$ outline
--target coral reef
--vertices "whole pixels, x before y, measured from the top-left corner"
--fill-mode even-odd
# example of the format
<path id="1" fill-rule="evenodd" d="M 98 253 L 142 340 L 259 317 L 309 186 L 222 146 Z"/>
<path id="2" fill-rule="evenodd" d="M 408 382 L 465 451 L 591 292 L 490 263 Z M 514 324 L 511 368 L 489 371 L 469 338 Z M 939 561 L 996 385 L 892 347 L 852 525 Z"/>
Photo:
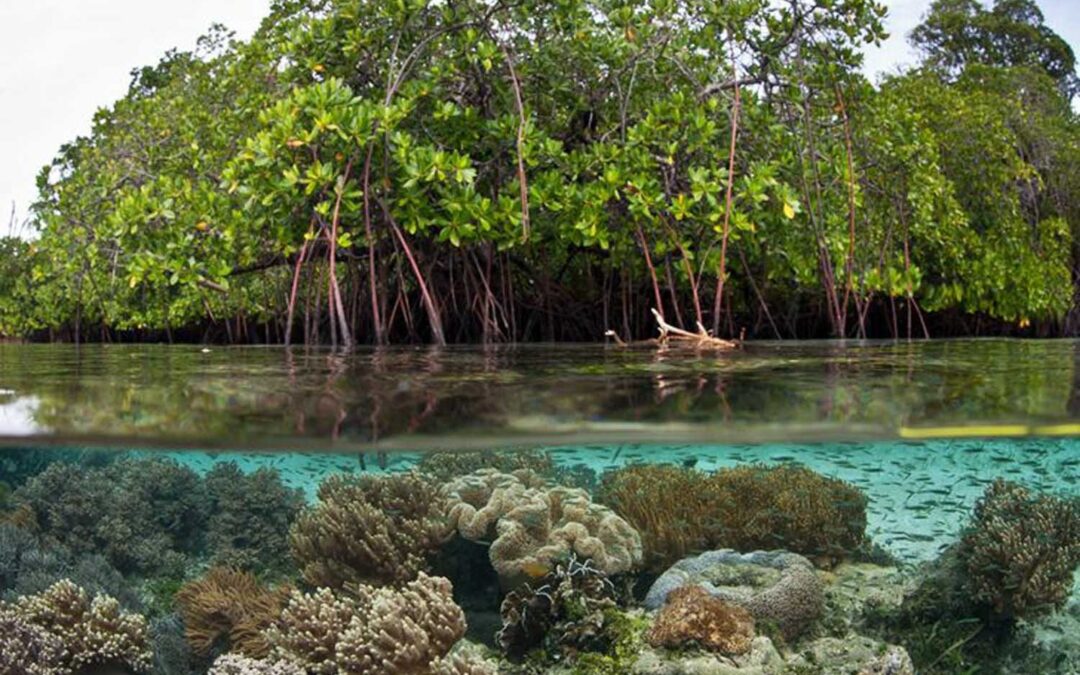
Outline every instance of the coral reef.
<path id="1" fill-rule="evenodd" d="M 57 637 L 40 627 L 26 621 L 15 612 L 9 609 L 0 607 L 0 673 L 7 675 L 53 675 L 59 671 L 64 653 L 63 645 Z"/>
<path id="2" fill-rule="evenodd" d="M 425 454 L 417 464 L 416 469 L 420 472 L 430 476 L 441 482 L 474 472 L 481 469 L 488 469 L 508 474 L 520 470 L 530 470 L 541 476 L 548 476 L 553 474 L 557 468 L 549 452 L 529 449 L 502 451 L 490 450 L 451 452 L 438 452 Z"/>
<path id="3" fill-rule="evenodd" d="M 291 528 L 289 538 L 291 549 L 305 580 L 313 586 L 340 588 L 346 583 L 403 583 L 415 578 L 420 571 L 428 569 L 429 559 L 451 534 L 445 515 L 445 502 L 433 482 L 417 473 L 410 472 L 385 476 L 353 478 L 333 476 L 324 481 L 319 489 L 319 504 L 302 512 Z"/>
<path id="4" fill-rule="evenodd" d="M 711 475 L 691 469 L 661 465 L 635 465 L 607 473 L 602 481 L 599 500 L 609 505 L 642 533 L 649 570 L 659 571 L 691 552 L 724 546 L 743 551 L 783 549 L 803 554 L 828 567 L 865 546 L 866 498 L 858 489 L 840 480 L 825 477 L 799 465 L 783 464 L 775 466 L 752 465 L 722 469 Z"/>
<path id="5" fill-rule="evenodd" d="M 42 534 L 64 545 L 75 555 L 102 553 L 120 572 L 150 574 L 170 570 L 183 570 L 188 554 L 198 548 L 206 520 L 206 498 L 199 475 L 175 462 L 161 459 L 127 459 L 89 470 L 73 464 L 53 463 L 17 490 L 15 498 L 32 509 Z"/>
<path id="6" fill-rule="evenodd" d="M 594 568 L 589 560 L 580 561 L 573 554 L 566 563 L 560 563 L 535 588 L 527 583 L 508 593 L 501 604 L 500 612 L 503 624 L 496 637 L 498 644 L 511 659 L 520 659 L 530 652 L 543 646 L 545 653 L 571 655 L 581 651 L 605 652 L 610 640 L 604 629 L 608 611 L 616 607 L 614 586 L 604 573 Z"/>
<path id="7" fill-rule="evenodd" d="M 465 616 L 452 599 L 452 587 L 448 580 L 420 572 L 416 578 L 399 589 L 364 586 L 348 584 L 345 594 L 336 594 L 326 587 L 310 595 L 294 591 L 280 619 L 264 633 L 272 647 L 271 661 L 288 663 L 315 674 L 359 674 L 372 675 L 429 672 L 433 664 L 448 654 L 451 648 L 465 633 Z"/>
<path id="8" fill-rule="evenodd" d="M 151 620 L 149 626 L 149 632 L 153 656 L 151 672 L 155 675 L 201 675 L 205 670 L 206 664 L 194 655 L 184 634 L 185 630 L 182 618 L 177 613 L 170 613 Z"/>
<path id="9" fill-rule="evenodd" d="M 726 603 L 699 586 L 690 585 L 677 588 L 669 594 L 646 638 L 652 646 L 678 647 L 693 643 L 710 650 L 732 655 L 748 652 L 754 635 L 754 619 L 748 611 L 740 607 Z"/>
<path id="10" fill-rule="evenodd" d="M 306 670 L 294 664 L 285 662 L 275 662 L 263 659 L 258 659 L 236 654 L 224 654 L 216 659 L 208 672 L 208 675 L 306 675 Z"/>
<path id="11" fill-rule="evenodd" d="M 850 673 L 860 675 L 914 675 L 916 671 L 911 658 L 903 647 L 885 644 L 868 637 L 852 634 L 841 638 L 829 637 L 820 638 L 803 646 L 788 659 L 789 668 L 798 673 L 820 673 L 824 675 L 835 673 Z"/>
<path id="12" fill-rule="evenodd" d="M 207 525 L 207 547 L 215 564 L 239 568 L 277 571 L 286 569 L 289 562 L 288 529 L 304 503 L 302 490 L 285 487 L 277 469 L 261 468 L 250 474 L 244 474 L 234 462 L 217 463 L 204 477 L 210 515 Z"/>
<path id="13" fill-rule="evenodd" d="M 194 652 L 201 656 L 209 656 L 217 646 L 255 658 L 266 656 L 271 649 L 262 634 L 280 615 L 291 589 L 284 587 L 272 590 L 263 587 L 251 573 L 223 567 L 214 567 L 200 579 L 184 585 L 176 595 L 176 601 L 185 625 L 185 635 Z"/>
<path id="14" fill-rule="evenodd" d="M 804 633 L 822 614 L 824 603 L 822 583 L 810 562 L 797 554 L 780 551 L 741 554 L 728 548 L 681 560 L 659 577 L 648 591 L 644 605 L 652 610 L 662 607 L 670 593 L 683 586 L 699 586 L 715 597 L 748 610 L 760 627 L 773 625 L 788 642 Z"/>
<path id="15" fill-rule="evenodd" d="M 491 541 L 489 556 L 504 588 L 510 591 L 526 581 L 539 579 L 553 570 L 558 561 L 567 559 L 570 554 L 589 559 L 598 570 L 611 574 L 627 572 L 639 565 L 642 557 L 641 539 L 635 529 L 608 508 L 593 502 L 584 490 L 558 486 L 546 488 L 532 472 L 501 473 L 487 468 L 448 482 L 443 490 L 449 501 L 450 522 L 462 537 L 476 541 Z"/>
<path id="16" fill-rule="evenodd" d="M 125 667 L 137 672 L 144 672 L 150 667 L 151 659 L 146 621 L 142 616 L 121 611 L 118 601 L 108 596 L 98 595 L 91 599 L 85 590 L 66 580 L 61 580 L 41 594 L 21 597 L 11 605 L 0 605 L 0 612 L 13 614 L 24 623 L 37 628 L 52 636 L 62 647 L 58 662 L 58 672 L 68 672 L 98 665 Z"/>
<path id="17" fill-rule="evenodd" d="M 1080 564 L 1080 499 L 1066 499 L 1032 493 L 1019 485 L 999 479 L 988 488 L 976 506 L 973 519 L 961 540 L 959 554 L 964 566 L 964 586 L 975 601 L 991 608 L 994 615 L 1002 619 L 1045 614 L 1063 606 L 1072 588 L 1074 572 Z"/>

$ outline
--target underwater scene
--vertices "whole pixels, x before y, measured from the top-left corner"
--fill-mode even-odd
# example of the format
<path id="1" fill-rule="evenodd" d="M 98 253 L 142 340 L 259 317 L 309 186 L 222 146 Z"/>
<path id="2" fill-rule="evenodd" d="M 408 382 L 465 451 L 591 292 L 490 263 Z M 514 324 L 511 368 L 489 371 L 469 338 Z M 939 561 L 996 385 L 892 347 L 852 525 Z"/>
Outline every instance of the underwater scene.
<path id="1" fill-rule="evenodd" d="M 722 355 L 596 345 L 332 351 L 108 345 L 79 348 L 0 343 L 0 673 L 219 674 L 758 674 L 1080 673 L 1080 342 L 968 340 L 912 343 L 755 343 Z"/>

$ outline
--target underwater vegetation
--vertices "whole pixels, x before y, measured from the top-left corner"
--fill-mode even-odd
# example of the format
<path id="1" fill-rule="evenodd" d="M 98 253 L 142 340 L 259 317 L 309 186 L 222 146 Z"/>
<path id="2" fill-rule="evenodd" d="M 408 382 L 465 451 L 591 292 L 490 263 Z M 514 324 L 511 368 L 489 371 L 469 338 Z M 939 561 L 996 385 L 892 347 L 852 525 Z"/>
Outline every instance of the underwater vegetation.
<path id="1" fill-rule="evenodd" d="M 659 572 L 690 553 L 717 548 L 732 548 L 742 551 L 783 549 L 805 555 L 827 567 L 854 553 L 865 544 L 867 497 L 853 485 L 829 478 L 798 465 L 782 464 L 775 466 L 752 465 L 722 469 L 712 474 L 668 465 L 634 465 L 605 474 L 599 492 L 599 500 L 608 505 L 642 533 L 647 568 Z"/>
<path id="2" fill-rule="evenodd" d="M 418 573 L 429 569 L 430 560 L 450 535 L 444 502 L 434 482 L 416 472 L 374 477 L 352 477 L 332 476 L 321 484 L 318 492 L 319 504 L 304 511 L 293 525 L 289 537 L 291 548 L 304 579 L 313 586 L 339 588 L 348 583 L 404 583 L 416 578 Z"/>

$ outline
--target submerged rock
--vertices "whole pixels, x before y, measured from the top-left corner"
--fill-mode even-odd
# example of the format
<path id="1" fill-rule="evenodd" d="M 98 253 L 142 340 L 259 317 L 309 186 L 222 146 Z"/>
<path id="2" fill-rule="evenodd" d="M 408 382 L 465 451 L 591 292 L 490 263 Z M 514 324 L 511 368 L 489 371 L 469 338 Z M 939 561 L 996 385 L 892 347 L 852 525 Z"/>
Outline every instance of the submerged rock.
<path id="1" fill-rule="evenodd" d="M 645 606 L 650 609 L 662 607 L 671 591 L 689 585 L 701 586 L 713 596 L 748 610 L 759 625 L 759 633 L 770 624 L 775 625 L 786 641 L 791 641 L 806 631 L 822 614 L 824 603 L 823 587 L 812 564 L 804 557 L 784 551 L 741 553 L 728 549 L 720 549 L 682 560 L 671 567 L 655 581 L 645 598 Z"/>
<path id="2" fill-rule="evenodd" d="M 852 634 L 842 638 L 828 637 L 815 640 L 805 645 L 788 659 L 788 666 L 798 673 L 818 673 L 825 675 L 914 675 L 915 671 L 910 657 L 903 647 L 880 642 L 868 637 Z"/>
<path id="3" fill-rule="evenodd" d="M 726 656 L 701 652 L 691 653 L 683 653 L 650 649 L 645 650 L 637 660 L 631 672 L 637 675 L 780 675 L 787 672 L 784 659 L 768 637 L 758 636 L 753 639 L 747 652 L 737 656 Z"/>

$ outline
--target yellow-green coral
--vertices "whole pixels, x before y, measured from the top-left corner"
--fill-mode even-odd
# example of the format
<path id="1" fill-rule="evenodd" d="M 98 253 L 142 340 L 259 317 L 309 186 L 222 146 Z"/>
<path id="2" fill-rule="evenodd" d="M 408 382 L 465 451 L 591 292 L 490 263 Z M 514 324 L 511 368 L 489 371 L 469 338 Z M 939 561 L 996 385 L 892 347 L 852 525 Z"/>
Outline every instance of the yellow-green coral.
<path id="1" fill-rule="evenodd" d="M 825 477 L 801 466 L 785 464 L 771 467 L 754 465 L 723 469 L 713 474 L 673 466 L 641 465 L 624 468 L 605 474 L 599 498 L 641 531 L 648 568 L 660 571 L 692 552 L 728 546 L 741 551 L 783 549 L 804 554 L 821 563 L 834 563 L 864 544 L 867 499 L 858 489 L 842 481 Z"/>
<path id="2" fill-rule="evenodd" d="M 429 559 L 450 534 L 445 512 L 445 502 L 432 482 L 416 473 L 404 473 L 384 476 L 355 478 L 333 476 L 324 481 L 319 490 L 319 504 L 302 512 L 291 529 L 289 539 L 292 552 L 305 580 L 311 585 L 339 588 L 347 582 L 400 584 L 415 578 L 418 572 L 427 568 Z"/>

